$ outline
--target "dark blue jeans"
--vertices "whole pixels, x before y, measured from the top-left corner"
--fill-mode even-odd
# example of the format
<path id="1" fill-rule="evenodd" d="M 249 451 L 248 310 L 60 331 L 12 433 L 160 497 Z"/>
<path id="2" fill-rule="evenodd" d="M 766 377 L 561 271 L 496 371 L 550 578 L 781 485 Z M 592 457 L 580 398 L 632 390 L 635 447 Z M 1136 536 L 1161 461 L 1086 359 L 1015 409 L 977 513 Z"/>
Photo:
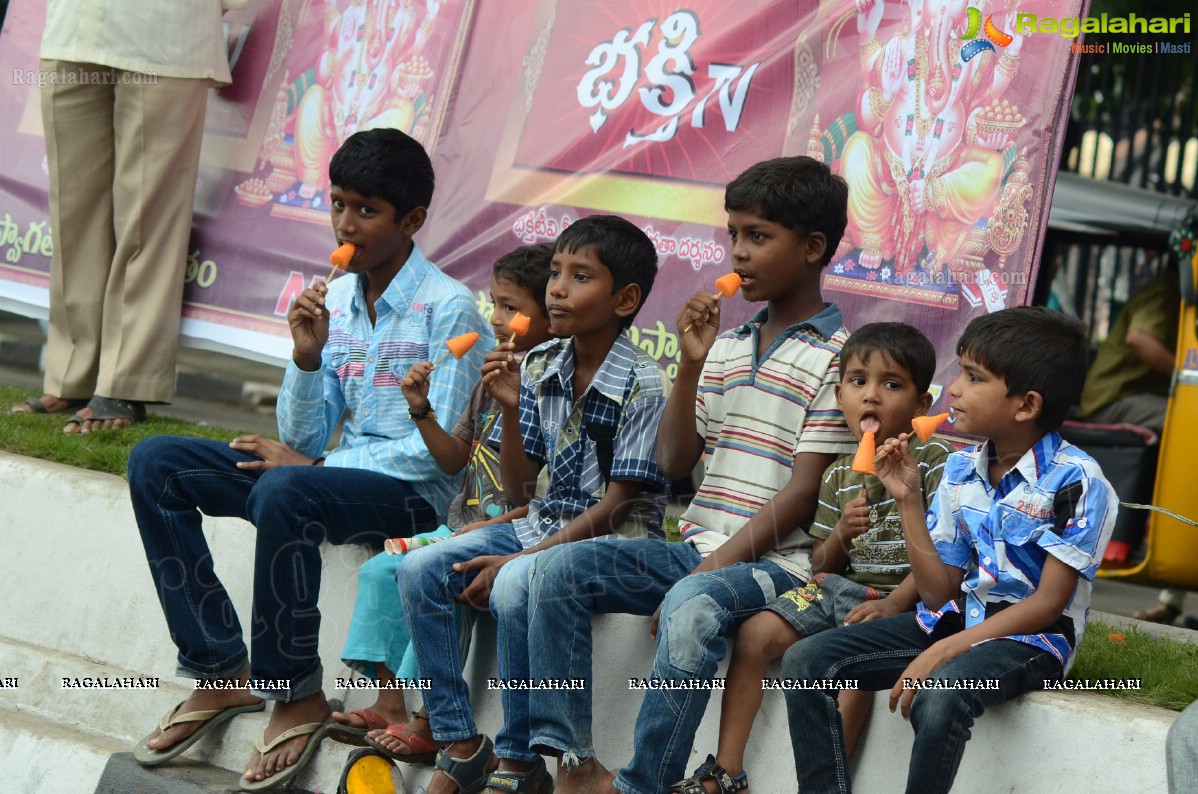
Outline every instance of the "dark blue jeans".
<path id="1" fill-rule="evenodd" d="M 231 449 L 226 442 L 159 436 L 146 439 L 133 448 L 128 464 L 128 479 L 133 508 L 155 585 L 178 654 L 179 674 L 200 679 L 220 679 L 249 671 L 252 678 L 287 681 L 291 689 L 254 690 L 260 697 L 291 702 L 321 690 L 322 670 L 318 652 L 321 543 L 379 545 L 387 538 L 429 530 L 437 523 L 434 509 L 405 482 L 365 470 L 308 466 L 280 466 L 261 472 L 239 470 L 235 463 L 257 458 Z M 212 556 L 201 527 L 202 516 L 236 516 L 251 522 L 256 528 L 251 649 L 248 658 L 240 622 L 226 591 L 214 572 Z"/>
<path id="2" fill-rule="evenodd" d="M 938 669 L 932 678 L 952 682 L 997 681 L 996 689 L 924 689 L 916 694 L 909 717 L 915 734 L 906 790 L 915 794 L 934 794 L 951 790 L 973 722 L 988 707 L 1042 687 L 1045 680 L 1060 679 L 1063 669 L 1053 654 L 1019 642 L 1003 639 L 981 643 Z M 783 678 L 810 681 L 833 679 L 858 682 L 861 690 L 890 690 L 911 661 L 935 642 L 917 623 L 913 612 L 818 633 L 790 647 L 782 661 Z M 803 794 L 851 791 L 850 779 L 835 691 L 788 689 L 785 694 L 798 781 Z"/>

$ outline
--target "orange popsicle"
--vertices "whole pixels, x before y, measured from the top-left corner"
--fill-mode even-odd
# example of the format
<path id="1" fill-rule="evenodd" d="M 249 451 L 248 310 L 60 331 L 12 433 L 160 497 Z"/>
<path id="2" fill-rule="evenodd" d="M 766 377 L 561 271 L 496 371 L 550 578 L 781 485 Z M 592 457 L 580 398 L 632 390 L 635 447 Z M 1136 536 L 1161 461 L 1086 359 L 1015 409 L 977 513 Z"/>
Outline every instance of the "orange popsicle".
<path id="1" fill-rule="evenodd" d="M 512 340 L 515 336 L 527 334 L 530 327 L 530 317 L 518 312 L 509 322 L 509 330 L 512 334 Z"/>
<path id="2" fill-rule="evenodd" d="M 715 286 L 717 293 L 727 298 L 734 296 L 739 289 L 742 283 L 741 277 L 734 272 L 720 277 L 715 280 Z M 687 333 L 693 327 L 693 323 L 688 325 L 683 329 L 682 333 Z"/>
<path id="3" fill-rule="evenodd" d="M 912 419 L 912 426 L 919 439 L 923 442 L 927 442 L 932 436 L 937 428 L 948 418 L 949 414 L 947 412 L 931 416 L 917 416 Z"/>
<path id="4" fill-rule="evenodd" d="M 730 298 L 734 296 L 739 289 L 742 283 L 742 279 L 737 273 L 733 272 L 716 279 L 715 284 L 716 290 L 725 297 Z"/>
<path id="5" fill-rule="evenodd" d="M 877 474 L 874 460 L 876 452 L 875 434 L 871 431 L 864 431 L 859 447 L 851 466 L 853 472 L 864 474 Z"/>
<path id="6" fill-rule="evenodd" d="M 331 281 L 338 269 L 345 269 L 356 252 L 356 246 L 351 243 L 344 243 L 330 254 L 330 261 L 333 267 L 325 283 Z"/>
<path id="7" fill-rule="evenodd" d="M 472 331 L 447 340 L 446 345 L 449 351 L 456 359 L 460 359 L 472 348 L 479 338 L 479 334 Z"/>

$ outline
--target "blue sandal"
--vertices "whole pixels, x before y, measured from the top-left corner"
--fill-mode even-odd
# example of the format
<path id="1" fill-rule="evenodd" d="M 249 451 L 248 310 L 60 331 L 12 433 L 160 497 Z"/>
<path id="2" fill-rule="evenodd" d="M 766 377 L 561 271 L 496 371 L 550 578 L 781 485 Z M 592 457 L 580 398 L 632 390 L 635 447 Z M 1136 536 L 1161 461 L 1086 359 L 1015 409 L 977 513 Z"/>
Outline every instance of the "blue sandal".
<path id="1" fill-rule="evenodd" d="M 457 786 L 460 794 L 477 794 L 485 788 L 492 773 L 490 768 L 494 753 L 494 744 L 490 738 L 483 735 L 481 745 L 470 758 L 464 759 L 451 758 L 442 748 L 437 754 L 433 764 L 439 769 Z M 427 790 L 420 786 L 415 794 L 427 794 Z"/>
<path id="2" fill-rule="evenodd" d="M 545 765 L 544 758 L 540 758 L 535 768 L 527 772 L 503 771 L 498 770 L 490 774 L 486 784 L 486 789 L 514 794 L 551 794 L 554 789 L 554 784 Z"/>
<path id="3" fill-rule="evenodd" d="M 672 794 L 707 794 L 702 782 L 709 780 L 713 781 L 717 784 L 720 794 L 730 794 L 748 789 L 748 783 L 747 772 L 743 771 L 734 777 L 717 761 L 713 755 L 709 754 L 706 761 L 696 769 L 692 776 L 671 786 L 668 791 Z"/>

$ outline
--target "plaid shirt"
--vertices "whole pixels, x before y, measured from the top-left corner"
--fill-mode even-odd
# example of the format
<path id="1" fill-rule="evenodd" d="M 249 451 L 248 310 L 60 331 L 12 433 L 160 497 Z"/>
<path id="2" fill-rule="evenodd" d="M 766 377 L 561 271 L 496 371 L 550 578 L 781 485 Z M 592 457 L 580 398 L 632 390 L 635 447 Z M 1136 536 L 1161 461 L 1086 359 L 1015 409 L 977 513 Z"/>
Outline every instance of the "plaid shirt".
<path id="1" fill-rule="evenodd" d="M 327 455 L 325 465 L 369 470 L 406 481 L 444 517 L 460 478 L 447 476 L 436 464 L 408 414 L 408 406 L 399 384 L 413 364 L 441 356 L 448 338 L 476 330 L 481 338 L 460 361 L 450 356 L 438 365 L 430 381 L 429 402 L 443 427 L 451 431 L 465 407 L 487 351 L 495 346 L 491 326 L 479 315 L 469 290 L 431 264 L 415 244 L 408 260 L 375 303 L 376 321 L 372 326 L 357 274 L 346 274 L 329 285 L 326 305 L 330 312 L 329 338 L 323 351 L 320 369 L 304 373 L 292 362 L 288 365 L 277 407 L 280 439 L 297 450 L 313 457 L 323 454 L 342 415 L 349 409 L 339 446 Z"/>
<path id="2" fill-rule="evenodd" d="M 656 462 L 656 440 L 666 401 L 665 377 L 654 359 L 638 349 L 621 333 L 584 393 L 576 398 L 573 393 L 574 359 L 572 339 L 555 339 L 530 351 L 523 362 L 519 415 L 524 448 L 528 456 L 544 464 L 547 472 L 529 506 L 529 515 L 514 522 L 517 535 L 526 549 L 536 544 L 600 501 L 606 490 L 595 438 L 612 438 L 614 453 L 610 469 L 611 481 L 636 481 L 644 486 L 619 533 L 627 537 L 661 536 L 660 526 L 665 507 L 667 483 Z"/>
<path id="3" fill-rule="evenodd" d="M 1118 499 L 1094 459 L 1053 432 L 1042 437 L 1001 479 L 996 489 L 989 484 L 988 466 L 992 448 L 990 442 L 949 456 L 939 488 L 928 511 L 928 526 L 943 562 L 967 570 L 961 589 L 965 592 L 964 625 L 970 628 L 1005 607 L 1024 600 L 1037 590 L 1049 554 L 1079 572 L 1076 590 L 1060 618 L 1037 633 L 1006 637 L 1053 653 L 1067 672 L 1084 631 L 1093 581 L 1114 526 Z M 929 634 L 942 614 L 962 611 L 954 601 L 933 612 L 919 603 L 918 620 Z"/>

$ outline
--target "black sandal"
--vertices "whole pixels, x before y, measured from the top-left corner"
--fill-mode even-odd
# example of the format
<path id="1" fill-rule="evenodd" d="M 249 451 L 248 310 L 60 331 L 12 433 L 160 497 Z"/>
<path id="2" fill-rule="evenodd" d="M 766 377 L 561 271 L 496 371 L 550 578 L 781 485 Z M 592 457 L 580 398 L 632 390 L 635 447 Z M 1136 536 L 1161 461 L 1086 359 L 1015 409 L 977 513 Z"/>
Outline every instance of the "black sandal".
<path id="1" fill-rule="evenodd" d="M 713 755 L 709 754 L 706 761 L 696 769 L 692 776 L 671 786 L 668 791 L 672 794 L 707 794 L 702 782 L 710 780 L 717 784 L 720 794 L 729 794 L 749 789 L 747 772 L 743 771 L 734 777 L 717 761 Z"/>
<path id="2" fill-rule="evenodd" d="M 77 413 L 67 421 L 67 425 L 80 425 L 86 421 L 126 420 L 130 425 L 140 424 L 146 421 L 146 410 L 145 403 L 105 397 L 96 395 L 86 405 L 93 415 L 85 419 Z"/>
<path id="3" fill-rule="evenodd" d="M 434 764 L 458 787 L 459 794 L 476 794 L 483 790 L 492 772 L 488 768 L 494 755 L 494 745 L 491 739 L 484 735 L 480 746 L 472 756 L 466 759 L 457 759 L 449 756 L 443 748 L 437 753 Z M 417 794 L 427 793 L 423 786 L 417 789 Z"/>
<path id="4" fill-rule="evenodd" d="M 503 771 L 498 770 L 490 774 L 486 784 L 486 789 L 505 792 L 512 794 L 550 794 L 554 789 L 554 784 L 542 757 L 534 769 L 527 772 Z"/>

